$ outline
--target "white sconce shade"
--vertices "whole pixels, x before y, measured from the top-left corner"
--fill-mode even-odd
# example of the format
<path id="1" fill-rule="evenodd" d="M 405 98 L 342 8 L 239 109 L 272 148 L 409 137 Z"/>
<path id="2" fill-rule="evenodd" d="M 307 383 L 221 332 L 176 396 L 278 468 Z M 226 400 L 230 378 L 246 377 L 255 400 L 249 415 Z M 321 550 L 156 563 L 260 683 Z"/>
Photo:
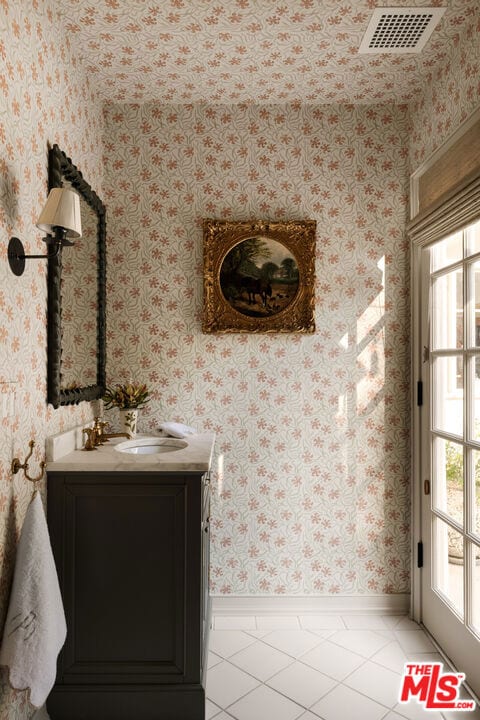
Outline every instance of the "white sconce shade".
<path id="1" fill-rule="evenodd" d="M 67 188 L 53 188 L 49 193 L 46 204 L 41 213 L 36 225 L 41 230 L 50 234 L 55 234 L 55 228 L 64 228 L 66 238 L 79 238 L 82 234 L 79 196 L 74 191 Z"/>

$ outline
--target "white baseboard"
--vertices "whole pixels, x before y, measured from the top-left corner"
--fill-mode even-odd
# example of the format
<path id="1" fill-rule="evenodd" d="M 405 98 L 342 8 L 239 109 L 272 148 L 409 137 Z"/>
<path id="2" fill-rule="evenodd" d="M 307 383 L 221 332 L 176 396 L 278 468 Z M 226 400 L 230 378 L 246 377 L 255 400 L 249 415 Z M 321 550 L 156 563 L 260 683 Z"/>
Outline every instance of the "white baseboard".
<path id="1" fill-rule="evenodd" d="M 382 614 L 387 615 L 408 614 L 410 606 L 410 594 L 382 594 L 380 595 L 334 596 L 212 596 L 212 614 L 217 616 L 302 615 L 331 614 Z"/>

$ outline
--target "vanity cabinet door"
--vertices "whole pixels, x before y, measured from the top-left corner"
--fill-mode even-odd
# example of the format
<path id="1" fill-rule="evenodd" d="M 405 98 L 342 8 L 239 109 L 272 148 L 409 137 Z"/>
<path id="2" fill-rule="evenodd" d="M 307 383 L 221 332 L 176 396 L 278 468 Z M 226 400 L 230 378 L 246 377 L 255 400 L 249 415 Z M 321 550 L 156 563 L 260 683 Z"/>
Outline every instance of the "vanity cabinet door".
<path id="1" fill-rule="evenodd" d="M 67 640 L 59 658 L 57 681 L 48 703 L 51 720 L 163 720 L 204 720 L 204 691 L 202 685 L 205 579 L 202 569 L 207 545 L 203 540 L 204 487 L 200 474 L 114 473 L 71 473 L 49 473 L 48 482 L 48 515 L 51 538 L 67 619 Z"/>

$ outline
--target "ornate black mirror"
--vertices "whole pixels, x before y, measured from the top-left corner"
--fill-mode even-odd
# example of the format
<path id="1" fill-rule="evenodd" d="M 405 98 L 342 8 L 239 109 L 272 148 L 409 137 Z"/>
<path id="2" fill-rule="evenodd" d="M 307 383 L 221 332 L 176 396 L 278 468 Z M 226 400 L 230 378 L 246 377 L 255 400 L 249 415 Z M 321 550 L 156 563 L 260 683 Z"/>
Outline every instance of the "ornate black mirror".
<path id="1" fill-rule="evenodd" d="M 48 352 L 47 375 L 47 400 L 55 407 L 97 399 L 105 393 L 106 343 L 105 338 L 106 272 L 106 230 L 105 207 L 78 169 L 58 146 L 54 145 L 49 150 L 49 190 L 55 187 L 70 187 L 80 195 L 82 235 L 71 247 L 62 248 L 58 256 L 50 258 L 48 262 Z"/>

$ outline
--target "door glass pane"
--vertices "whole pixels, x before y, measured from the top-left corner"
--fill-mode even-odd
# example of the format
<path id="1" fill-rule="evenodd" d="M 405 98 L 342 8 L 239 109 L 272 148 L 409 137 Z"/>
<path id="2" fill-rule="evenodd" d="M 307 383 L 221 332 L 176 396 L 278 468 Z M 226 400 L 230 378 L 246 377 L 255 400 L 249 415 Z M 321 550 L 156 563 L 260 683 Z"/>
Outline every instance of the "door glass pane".
<path id="1" fill-rule="evenodd" d="M 434 271 L 459 261 L 463 256 L 463 238 L 461 230 L 437 243 L 432 247 L 431 260 L 431 269 Z"/>
<path id="2" fill-rule="evenodd" d="M 433 449 L 433 500 L 434 508 L 442 511 L 463 526 L 463 498 L 464 478 L 463 445 L 435 437 Z"/>
<path id="3" fill-rule="evenodd" d="M 480 260 L 471 264 L 468 269 L 469 273 L 469 277 L 471 302 L 467 306 L 469 313 L 468 347 L 473 348 L 480 347 Z"/>
<path id="4" fill-rule="evenodd" d="M 454 349 L 463 347 L 463 275 L 461 270 L 456 270 L 434 279 L 432 290 L 432 307 L 433 349 Z"/>
<path id="5" fill-rule="evenodd" d="M 473 569 L 472 586 L 472 591 L 473 595 L 472 602 L 472 625 L 476 634 L 480 636 L 480 547 L 470 542 L 469 544 L 471 548 Z"/>
<path id="6" fill-rule="evenodd" d="M 467 228 L 465 232 L 466 236 L 466 254 L 471 255 L 476 253 L 480 251 L 480 221 L 478 221 Z"/>
<path id="7" fill-rule="evenodd" d="M 480 451 L 472 451 L 472 458 L 473 466 L 472 470 L 473 490 L 474 499 L 473 500 L 473 515 L 472 532 L 480 538 Z"/>
<path id="8" fill-rule="evenodd" d="M 463 356 L 450 356 L 448 357 L 438 357 L 434 359 L 433 370 L 433 416 L 435 429 L 461 436 L 463 435 Z"/>
<path id="9" fill-rule="evenodd" d="M 468 440 L 480 441 L 480 356 L 473 356 L 468 361 L 468 368 L 469 384 L 471 400 L 471 404 L 472 420 L 469 426 Z"/>
<path id="10" fill-rule="evenodd" d="M 433 517 L 433 587 L 444 595 L 450 604 L 462 618 L 464 614 L 463 588 L 464 582 L 464 557 L 463 536 L 454 530 L 438 517 Z"/>

